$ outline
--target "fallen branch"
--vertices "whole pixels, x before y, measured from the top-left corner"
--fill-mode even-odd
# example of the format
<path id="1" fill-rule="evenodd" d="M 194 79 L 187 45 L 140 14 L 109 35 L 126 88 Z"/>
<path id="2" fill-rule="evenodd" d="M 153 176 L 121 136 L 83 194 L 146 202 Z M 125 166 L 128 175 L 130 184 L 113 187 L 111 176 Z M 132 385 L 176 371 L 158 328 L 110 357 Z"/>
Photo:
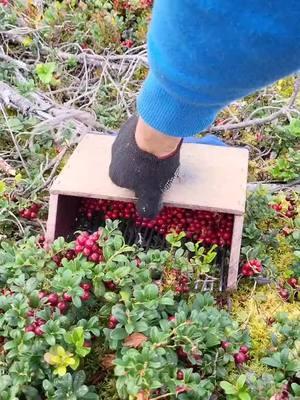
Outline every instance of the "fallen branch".
<path id="1" fill-rule="evenodd" d="M 96 118 L 90 113 L 81 110 L 64 107 L 54 103 L 48 99 L 48 104 L 44 98 L 36 93 L 32 96 L 35 102 L 32 102 L 18 93 L 16 89 L 3 82 L 0 82 L 0 105 L 17 110 L 24 115 L 36 116 L 43 121 L 35 126 L 34 133 L 43 130 L 47 130 L 60 127 L 65 124 L 71 122 L 75 125 L 77 133 L 80 136 L 91 131 L 93 127 L 96 128 L 102 129 L 103 127 L 97 123 Z"/>
<path id="2" fill-rule="evenodd" d="M 296 100 L 300 90 L 300 77 L 298 76 L 295 82 L 294 86 L 294 90 L 291 96 L 287 105 L 282 107 L 281 109 L 274 113 L 273 113 L 266 117 L 253 119 L 252 120 L 248 120 L 238 123 L 213 126 L 212 126 L 201 132 L 202 133 L 208 133 L 221 132 L 231 130 L 241 129 L 253 126 L 257 126 L 267 124 L 280 117 L 287 114 L 288 112 L 292 111 L 292 109 Z"/>
<path id="3" fill-rule="evenodd" d="M 16 170 L 9 165 L 1 156 L 0 158 L 0 171 L 7 175 L 14 176 L 16 175 Z"/>

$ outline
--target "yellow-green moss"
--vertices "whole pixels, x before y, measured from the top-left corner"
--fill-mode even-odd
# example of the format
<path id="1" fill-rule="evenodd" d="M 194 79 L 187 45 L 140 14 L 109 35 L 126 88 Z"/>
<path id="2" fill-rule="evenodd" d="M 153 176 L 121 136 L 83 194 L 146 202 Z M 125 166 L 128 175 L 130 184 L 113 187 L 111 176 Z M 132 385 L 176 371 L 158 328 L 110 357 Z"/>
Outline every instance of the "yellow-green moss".
<path id="1" fill-rule="evenodd" d="M 259 287 L 254 290 L 250 290 L 250 288 L 243 289 L 233 295 L 232 304 L 232 310 L 234 318 L 240 322 L 244 328 L 248 327 L 252 343 L 252 347 L 253 363 L 259 364 L 258 360 L 267 354 L 271 346 L 271 335 L 274 328 L 269 322 L 272 319 L 280 312 L 284 312 L 288 313 L 290 319 L 300 319 L 300 307 L 295 306 L 295 304 L 288 303 L 282 300 L 278 294 L 275 285 L 269 285 L 267 286 Z"/>
<path id="2" fill-rule="evenodd" d="M 276 266 L 277 272 L 282 278 L 287 278 L 290 276 L 289 272 L 296 259 L 294 254 L 294 250 L 292 246 L 288 242 L 286 238 L 278 234 L 277 238 L 279 246 L 277 249 L 270 249 L 270 255 L 275 266 Z"/>

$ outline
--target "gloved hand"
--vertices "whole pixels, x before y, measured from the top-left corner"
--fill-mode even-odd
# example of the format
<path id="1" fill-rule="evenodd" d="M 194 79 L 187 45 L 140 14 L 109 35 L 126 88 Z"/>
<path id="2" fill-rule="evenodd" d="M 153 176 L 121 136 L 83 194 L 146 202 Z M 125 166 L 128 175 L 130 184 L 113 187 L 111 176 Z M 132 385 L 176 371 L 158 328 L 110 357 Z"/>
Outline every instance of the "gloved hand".
<path id="1" fill-rule="evenodd" d="M 170 185 L 176 174 L 179 167 L 181 141 L 173 153 L 163 158 L 159 158 L 154 155 L 142 150 L 136 145 L 135 134 L 138 118 L 134 115 L 122 126 L 119 133 L 112 146 L 112 157 L 109 169 L 109 175 L 112 181 L 117 185 L 134 191 L 137 198 L 137 211 L 140 216 L 152 219 L 156 217 L 162 206 L 162 194 Z"/>

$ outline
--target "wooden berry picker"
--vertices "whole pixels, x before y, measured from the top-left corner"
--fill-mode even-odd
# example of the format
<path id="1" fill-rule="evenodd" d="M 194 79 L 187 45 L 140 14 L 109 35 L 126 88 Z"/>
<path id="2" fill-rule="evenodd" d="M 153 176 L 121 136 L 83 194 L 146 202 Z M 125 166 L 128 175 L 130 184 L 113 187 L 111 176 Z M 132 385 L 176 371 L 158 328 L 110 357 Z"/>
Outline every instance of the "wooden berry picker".
<path id="1" fill-rule="evenodd" d="M 98 228 L 104 225 L 106 220 L 118 220 L 126 242 L 145 248 L 165 248 L 174 240 L 184 240 L 191 252 L 208 252 L 213 245 L 213 250 L 218 249 L 213 273 L 207 274 L 204 267 L 200 272 L 199 281 L 204 289 L 212 288 L 215 281 L 220 281 L 219 288 L 235 289 L 237 284 L 238 269 L 246 196 L 248 153 L 245 149 L 184 143 L 182 147 L 180 173 L 164 196 L 164 207 L 155 220 L 149 220 L 138 216 L 134 205 L 135 199 L 132 192 L 118 187 L 111 182 L 108 173 L 113 136 L 86 135 L 76 149 L 62 172 L 55 181 L 50 192 L 50 203 L 47 230 L 47 239 L 51 241 L 60 236 L 68 237 L 76 230 L 84 230 L 76 239 L 75 253 L 81 253 L 91 261 L 98 263 L 103 260 L 103 254 L 97 242 L 99 237 Z M 188 277 L 179 270 L 174 270 L 177 285 L 175 291 L 182 292 L 188 291 Z"/>

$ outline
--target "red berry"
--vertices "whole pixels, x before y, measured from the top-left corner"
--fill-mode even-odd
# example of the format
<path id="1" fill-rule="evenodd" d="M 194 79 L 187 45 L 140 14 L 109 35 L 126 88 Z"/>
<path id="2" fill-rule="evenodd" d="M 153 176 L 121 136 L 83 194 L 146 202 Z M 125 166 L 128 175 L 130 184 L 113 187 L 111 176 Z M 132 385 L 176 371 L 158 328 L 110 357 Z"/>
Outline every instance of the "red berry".
<path id="1" fill-rule="evenodd" d="M 242 364 L 246 362 L 247 360 L 247 358 L 245 354 L 241 352 L 234 354 L 234 358 L 236 363 L 238 364 Z"/>
<path id="2" fill-rule="evenodd" d="M 93 240 L 89 239 L 85 242 L 85 247 L 90 248 L 88 249 L 92 249 L 93 245 L 95 244 Z"/>
<path id="3" fill-rule="evenodd" d="M 29 325 L 25 328 L 25 332 L 34 332 L 35 328 L 35 326 L 33 325 Z"/>
<path id="4" fill-rule="evenodd" d="M 231 345 L 231 343 L 227 341 L 222 341 L 221 343 L 221 347 L 225 350 L 227 350 Z"/>
<path id="5" fill-rule="evenodd" d="M 134 43 L 133 40 L 129 39 L 127 40 L 125 40 L 122 42 L 123 46 L 128 47 L 126 48 L 130 48 L 132 47 Z"/>
<path id="6" fill-rule="evenodd" d="M 90 237 L 91 239 L 95 241 L 95 242 L 99 240 L 100 236 L 100 233 L 98 232 L 94 232 Z"/>
<path id="7" fill-rule="evenodd" d="M 89 340 L 85 340 L 84 343 L 84 347 L 91 348 L 92 346 L 92 342 Z"/>
<path id="8" fill-rule="evenodd" d="M 172 322 L 175 322 L 176 321 L 176 317 L 171 315 L 171 316 L 168 317 L 168 320 Z"/>
<path id="9" fill-rule="evenodd" d="M 114 329 L 117 325 L 119 321 L 117 319 L 115 316 L 111 315 L 109 318 L 108 324 L 108 328 L 110 329 Z"/>
<path id="10" fill-rule="evenodd" d="M 91 250 L 92 249 L 85 247 L 82 252 L 84 256 L 88 257 L 89 255 L 90 257 L 91 251 Z"/>
<path id="11" fill-rule="evenodd" d="M 99 259 L 99 254 L 97 253 L 92 253 L 89 257 L 89 261 L 96 263 L 98 263 Z"/>
<path id="12" fill-rule="evenodd" d="M 179 358 L 182 359 L 186 359 L 187 357 L 187 353 L 183 350 L 184 349 L 180 346 L 176 351 Z"/>
<path id="13" fill-rule="evenodd" d="M 70 260 L 74 259 L 75 255 L 75 254 L 74 250 L 68 250 L 66 253 L 65 257 L 70 261 Z"/>
<path id="14" fill-rule="evenodd" d="M 112 281 L 106 281 L 108 282 L 104 282 L 105 287 L 110 290 L 113 291 L 115 291 L 117 289 L 117 285 Z"/>
<path id="15" fill-rule="evenodd" d="M 248 354 L 249 350 L 249 348 L 245 345 L 244 345 L 240 347 L 240 352 L 245 353 L 243 354 Z"/>
<path id="16" fill-rule="evenodd" d="M 23 215 L 22 216 L 26 219 L 30 219 L 31 217 L 31 211 L 28 209 L 27 209 L 22 213 Z"/>
<path id="17" fill-rule="evenodd" d="M 84 246 L 87 240 L 87 237 L 82 235 L 80 235 L 76 240 L 76 241 L 79 245 Z"/>
<path id="18" fill-rule="evenodd" d="M 291 278 L 289 278 L 287 282 L 288 282 L 288 283 L 291 287 L 296 288 L 298 284 L 298 279 L 293 277 Z"/>
<path id="19" fill-rule="evenodd" d="M 56 264 L 58 266 L 62 265 L 61 264 L 62 259 L 60 255 L 56 254 L 58 255 L 54 255 L 52 258 L 52 259 Z"/>
<path id="20" fill-rule="evenodd" d="M 49 302 L 51 306 L 56 306 L 58 303 L 59 298 L 57 294 L 55 293 L 51 293 L 48 297 L 48 302 Z"/>
<path id="21" fill-rule="evenodd" d="M 9 5 L 9 0 L 0 0 L 0 5 L 1 3 L 4 7 L 5 6 Z"/>
<path id="22" fill-rule="evenodd" d="M 137 257 L 135 258 L 136 266 L 139 268 L 141 265 L 142 261 Z"/>
<path id="23" fill-rule="evenodd" d="M 35 311 L 34 310 L 30 310 L 27 312 L 27 316 L 30 317 L 34 317 L 35 313 Z"/>
<path id="24" fill-rule="evenodd" d="M 184 379 L 184 375 L 183 371 L 177 371 L 177 379 L 179 380 L 183 380 Z"/>
<path id="25" fill-rule="evenodd" d="M 89 291 L 84 291 L 83 295 L 80 297 L 82 301 L 86 301 L 90 300 L 90 298 L 91 296 Z"/>
<path id="26" fill-rule="evenodd" d="M 63 295 L 63 299 L 68 302 L 71 302 L 72 300 L 72 296 L 67 293 L 64 293 Z"/>
<path id="27" fill-rule="evenodd" d="M 280 296 L 285 300 L 288 300 L 289 298 L 289 294 L 288 290 L 284 289 L 281 288 L 279 291 Z"/>
<path id="28" fill-rule="evenodd" d="M 30 219 L 36 219 L 37 217 L 37 213 L 35 212 L 31 212 L 30 215 Z"/>
<path id="29" fill-rule="evenodd" d="M 75 248 L 75 253 L 78 254 L 82 252 L 84 248 L 82 245 L 76 245 Z"/>
<path id="30" fill-rule="evenodd" d="M 34 329 L 34 332 L 36 336 L 42 336 L 44 333 L 40 326 L 36 326 Z"/>
<path id="31" fill-rule="evenodd" d="M 45 324 L 46 322 L 46 321 L 40 318 L 37 318 L 35 322 L 36 326 L 41 326 Z"/>
<path id="32" fill-rule="evenodd" d="M 83 283 L 80 285 L 83 290 L 86 291 L 90 291 L 92 288 L 92 284 L 88 282 L 84 283 Z"/>
<path id="33" fill-rule="evenodd" d="M 43 291 L 40 291 L 38 295 L 39 298 L 41 299 L 46 297 L 47 295 L 47 293 Z"/>
<path id="34" fill-rule="evenodd" d="M 66 312 L 68 310 L 69 306 L 67 302 L 65 301 L 60 301 L 57 305 L 57 307 L 60 311 L 62 313 Z"/>
<path id="35" fill-rule="evenodd" d="M 294 212 L 292 211 L 287 211 L 285 215 L 289 218 L 292 218 L 294 216 Z"/>

